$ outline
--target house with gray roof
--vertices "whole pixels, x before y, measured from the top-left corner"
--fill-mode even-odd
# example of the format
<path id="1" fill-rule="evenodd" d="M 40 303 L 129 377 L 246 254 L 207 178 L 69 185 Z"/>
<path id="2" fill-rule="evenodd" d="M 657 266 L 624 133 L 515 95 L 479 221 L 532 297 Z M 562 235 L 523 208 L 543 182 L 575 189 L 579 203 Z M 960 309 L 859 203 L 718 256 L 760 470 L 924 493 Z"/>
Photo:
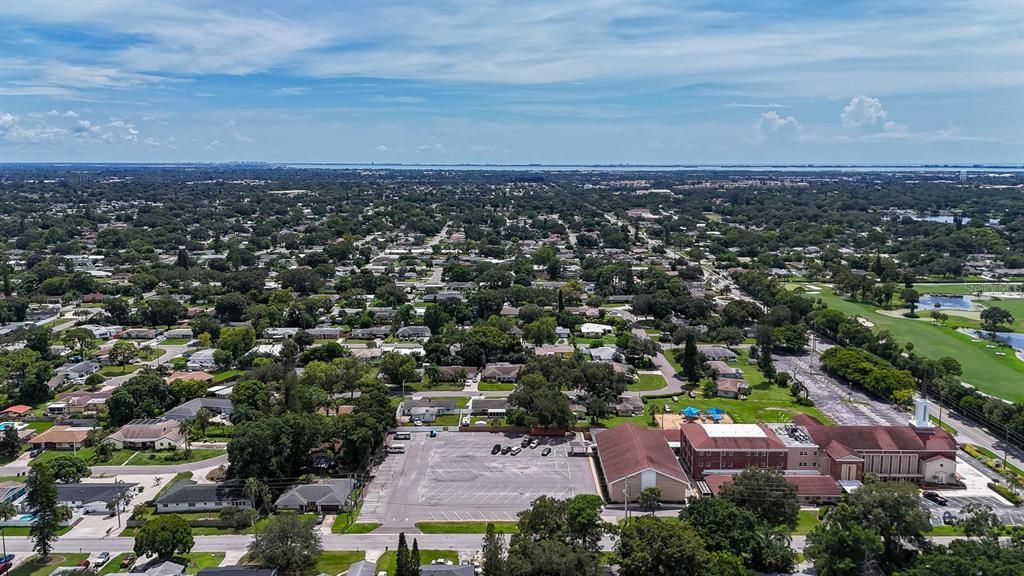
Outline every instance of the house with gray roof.
<path id="1" fill-rule="evenodd" d="M 175 420 L 181 422 L 195 417 L 199 410 L 204 409 L 216 415 L 230 416 L 233 412 L 233 404 L 230 399 L 222 398 L 196 398 L 185 402 L 167 411 L 164 415 L 164 419 Z"/>
<path id="2" fill-rule="evenodd" d="M 301 512 L 314 510 L 319 513 L 332 512 L 347 512 L 352 510 L 354 506 L 353 492 L 356 484 L 351 478 L 335 479 L 325 480 L 312 484 L 297 485 L 282 494 L 275 502 L 275 507 L 279 510 L 283 509 L 300 511 Z"/>
<path id="3" fill-rule="evenodd" d="M 133 490 L 138 485 L 133 483 L 110 482 L 108 483 L 60 483 L 56 485 L 58 492 L 58 504 L 74 509 L 78 509 L 87 514 L 98 513 L 109 514 L 107 506 L 119 495 Z"/>
<path id="4" fill-rule="evenodd" d="M 219 483 L 201 484 L 191 480 L 180 480 L 172 485 L 155 500 L 155 513 L 194 512 L 217 511 L 227 507 L 242 508 L 253 508 L 253 501 L 244 494 L 244 483 L 236 480 Z"/>
<path id="5" fill-rule="evenodd" d="M 427 326 L 412 325 L 408 326 L 404 326 L 395 332 L 395 336 L 400 339 L 411 340 L 419 340 L 423 341 L 428 340 L 431 336 L 431 329 Z"/>

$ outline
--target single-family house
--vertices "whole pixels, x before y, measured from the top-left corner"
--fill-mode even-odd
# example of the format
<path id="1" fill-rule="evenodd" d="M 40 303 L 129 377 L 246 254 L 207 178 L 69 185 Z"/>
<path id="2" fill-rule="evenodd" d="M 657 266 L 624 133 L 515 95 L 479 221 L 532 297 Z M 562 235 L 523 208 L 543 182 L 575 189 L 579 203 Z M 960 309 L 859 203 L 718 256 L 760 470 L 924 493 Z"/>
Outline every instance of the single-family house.
<path id="1" fill-rule="evenodd" d="M 275 508 L 300 511 L 315 511 L 319 513 L 336 512 L 347 512 L 352 510 L 354 505 L 353 495 L 355 487 L 354 480 L 346 478 L 319 481 L 312 484 L 297 485 L 284 492 L 275 502 Z"/>
<path id="2" fill-rule="evenodd" d="M 187 339 L 191 340 L 193 337 L 193 333 L 191 328 L 175 328 L 167 330 L 163 333 L 163 337 L 169 339 Z"/>
<path id="3" fill-rule="evenodd" d="M 594 361 L 601 362 L 612 362 L 621 361 L 622 355 L 619 349 L 614 346 L 599 346 L 601 347 L 590 348 L 586 350 Z"/>
<path id="4" fill-rule="evenodd" d="M 705 358 L 712 361 L 733 362 L 737 360 L 737 354 L 728 348 L 722 346 L 712 345 L 698 345 L 697 347 L 699 352 L 704 355 Z"/>
<path id="5" fill-rule="evenodd" d="M 215 349 L 202 349 L 194 352 L 189 358 L 186 364 L 186 368 L 191 371 L 203 371 L 215 368 L 216 364 L 214 357 Z"/>
<path id="6" fill-rule="evenodd" d="M 535 346 L 533 350 L 536 355 L 543 356 L 554 355 L 570 357 L 575 353 L 575 349 L 573 346 L 566 344 L 543 344 L 545 345 Z"/>
<path id="7" fill-rule="evenodd" d="M 99 371 L 101 366 L 98 363 L 90 361 L 84 361 L 76 364 L 61 368 L 60 370 L 67 374 L 68 378 L 73 380 L 78 379 L 83 379 Z"/>
<path id="8" fill-rule="evenodd" d="M 205 409 L 215 415 L 230 416 L 233 412 L 233 404 L 230 399 L 222 398 L 213 398 L 206 397 L 202 398 L 196 398 L 185 402 L 167 411 L 164 415 L 165 419 L 181 421 L 188 420 L 195 417 L 199 410 Z"/>
<path id="9" fill-rule="evenodd" d="M 524 365 L 520 364 L 514 364 L 506 362 L 494 362 L 486 365 L 481 373 L 481 379 L 487 381 L 494 381 L 508 383 L 513 383 L 518 381 L 519 375 Z"/>
<path id="10" fill-rule="evenodd" d="M 294 337 L 300 328 L 294 327 L 269 327 L 264 330 L 263 335 L 266 338 L 279 341 Z"/>
<path id="11" fill-rule="evenodd" d="M 411 325 L 401 327 L 395 332 L 395 336 L 400 339 L 407 340 L 427 341 L 431 336 L 431 329 L 427 326 Z"/>
<path id="12" fill-rule="evenodd" d="M 726 398 L 738 398 L 741 396 L 748 396 L 750 392 L 750 386 L 747 381 L 740 379 L 719 377 L 716 380 L 717 391 L 716 396 Z"/>
<path id="13" fill-rule="evenodd" d="M 184 444 L 185 438 L 180 429 L 180 423 L 175 420 L 156 418 L 152 419 L 135 419 L 124 425 L 102 441 L 110 444 L 116 449 L 150 449 L 163 450 L 180 448 Z"/>
<path id="14" fill-rule="evenodd" d="M 718 378 L 735 379 L 743 379 L 743 373 L 741 369 L 732 367 L 721 361 L 710 361 L 705 363 L 706 367 L 711 370 L 714 370 L 717 374 Z"/>
<path id="15" fill-rule="evenodd" d="M 32 448 L 39 448 L 61 450 L 77 450 L 83 447 L 85 440 L 92 428 L 64 426 L 58 425 L 46 430 L 27 441 Z"/>
<path id="16" fill-rule="evenodd" d="M 471 366 L 437 366 L 437 382 L 458 382 L 470 379 L 475 379 L 479 374 L 479 369 Z"/>
<path id="17" fill-rule="evenodd" d="M 387 338 L 391 333 L 391 328 L 388 326 L 376 326 L 378 327 L 360 328 L 353 329 L 349 334 L 349 338 L 363 340 L 371 340 Z"/>
<path id="18" fill-rule="evenodd" d="M 160 513 L 191 512 L 218 511 L 226 507 L 243 508 L 253 508 L 253 502 L 244 492 L 244 482 L 236 480 L 218 483 L 200 484 L 191 480 L 179 480 L 167 488 L 155 501 L 155 512 Z"/>
<path id="19" fill-rule="evenodd" d="M 423 398 L 406 401 L 402 405 L 402 410 L 404 414 L 413 418 L 425 421 L 433 421 L 437 416 L 456 413 L 457 410 L 455 400 L 449 400 L 429 398 Z"/>
<path id="20" fill-rule="evenodd" d="M 471 398 L 469 404 L 469 410 L 472 415 L 479 415 L 502 416 L 508 411 L 508 399 L 503 397 L 484 397 L 480 396 Z"/>
<path id="21" fill-rule="evenodd" d="M 278 572 L 277 568 L 252 565 L 235 565 L 233 566 L 225 566 L 206 568 L 199 571 L 196 576 L 278 576 Z"/>
<path id="22" fill-rule="evenodd" d="M 307 333 L 315 339 L 336 339 L 340 337 L 342 332 L 341 328 L 328 326 L 320 326 L 307 330 Z"/>
<path id="23" fill-rule="evenodd" d="M 420 572 L 421 576 L 473 576 L 476 574 L 474 566 L 470 565 L 429 564 L 420 566 Z"/>
<path id="24" fill-rule="evenodd" d="M 613 332 L 614 328 L 611 326 L 605 324 L 591 323 L 583 323 L 578 330 L 580 335 L 586 338 L 598 338 L 602 337 L 606 334 Z"/>
<path id="25" fill-rule="evenodd" d="M 78 509 L 87 514 L 109 514 L 109 504 L 125 493 L 133 491 L 137 484 L 120 482 L 111 482 L 107 483 L 60 483 L 56 485 L 58 493 L 58 503 L 73 509 Z"/>
<path id="26" fill-rule="evenodd" d="M 8 503 L 12 503 L 26 493 L 27 489 L 25 482 L 20 482 L 7 480 L 7 481 L 0 482 L 0 502 Z"/>

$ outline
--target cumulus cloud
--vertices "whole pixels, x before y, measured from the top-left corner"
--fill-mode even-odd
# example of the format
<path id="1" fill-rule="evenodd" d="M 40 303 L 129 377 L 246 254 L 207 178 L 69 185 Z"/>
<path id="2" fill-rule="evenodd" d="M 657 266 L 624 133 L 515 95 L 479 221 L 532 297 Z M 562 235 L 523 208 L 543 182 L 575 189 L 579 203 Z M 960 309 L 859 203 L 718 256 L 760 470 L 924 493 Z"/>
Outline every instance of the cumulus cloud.
<path id="1" fill-rule="evenodd" d="M 383 145 L 378 145 L 376 148 L 377 151 L 383 152 L 387 152 L 389 149 L 387 146 L 382 144 Z"/>
<path id="2" fill-rule="evenodd" d="M 886 120 L 887 114 L 879 99 L 862 95 L 858 95 L 851 99 L 849 103 L 844 107 L 840 115 L 843 126 L 848 127 L 857 127 L 867 123 L 874 124 L 880 120 Z"/>
<path id="3" fill-rule="evenodd" d="M 424 144 L 417 147 L 417 151 L 424 153 L 444 153 L 446 150 L 443 144 L 436 143 Z"/>
<path id="4" fill-rule="evenodd" d="M 135 125 L 124 120 L 116 119 L 106 123 L 80 117 L 78 113 L 71 111 L 61 112 L 52 110 L 45 113 L 30 113 L 21 118 L 9 113 L 0 114 L 0 141 L 22 144 L 38 144 L 71 141 L 103 143 L 119 143 L 139 141 L 139 132 Z"/>
<path id="5" fill-rule="evenodd" d="M 754 124 L 754 142 L 761 142 L 765 140 L 770 133 L 793 134 L 800 131 L 802 127 L 798 120 L 792 116 L 783 116 L 772 109 L 771 111 L 761 113 Z"/>

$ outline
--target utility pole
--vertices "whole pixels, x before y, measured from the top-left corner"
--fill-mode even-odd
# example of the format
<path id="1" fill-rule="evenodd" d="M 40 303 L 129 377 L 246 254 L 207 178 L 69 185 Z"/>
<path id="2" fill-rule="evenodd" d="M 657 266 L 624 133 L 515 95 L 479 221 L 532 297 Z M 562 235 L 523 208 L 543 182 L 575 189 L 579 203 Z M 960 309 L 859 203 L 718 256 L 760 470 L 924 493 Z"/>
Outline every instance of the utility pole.
<path id="1" fill-rule="evenodd" d="M 629 479 L 628 477 L 624 479 L 624 488 L 623 490 L 625 502 L 626 524 L 628 524 L 630 518 L 629 497 Z"/>

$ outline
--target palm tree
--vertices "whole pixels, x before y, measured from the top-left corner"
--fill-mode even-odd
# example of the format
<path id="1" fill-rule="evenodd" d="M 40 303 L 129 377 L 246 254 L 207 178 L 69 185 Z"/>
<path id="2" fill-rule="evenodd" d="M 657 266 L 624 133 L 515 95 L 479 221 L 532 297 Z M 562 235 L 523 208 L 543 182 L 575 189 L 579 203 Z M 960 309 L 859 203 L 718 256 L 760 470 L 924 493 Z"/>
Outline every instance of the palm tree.
<path id="1" fill-rule="evenodd" d="M 8 502 L 2 502 L 0 505 L 0 520 L 5 522 L 17 515 L 17 511 L 14 505 Z M 7 555 L 6 548 L 5 531 L 5 527 L 0 527 L 0 539 L 3 543 L 3 553 L 5 557 Z"/>
<path id="2" fill-rule="evenodd" d="M 270 497 L 269 488 L 265 483 L 256 478 L 248 478 L 245 483 L 243 490 L 245 494 L 252 502 L 257 514 L 253 515 L 252 526 L 255 532 L 255 537 L 258 541 L 259 535 L 256 528 L 260 510 L 265 506 Z"/>

